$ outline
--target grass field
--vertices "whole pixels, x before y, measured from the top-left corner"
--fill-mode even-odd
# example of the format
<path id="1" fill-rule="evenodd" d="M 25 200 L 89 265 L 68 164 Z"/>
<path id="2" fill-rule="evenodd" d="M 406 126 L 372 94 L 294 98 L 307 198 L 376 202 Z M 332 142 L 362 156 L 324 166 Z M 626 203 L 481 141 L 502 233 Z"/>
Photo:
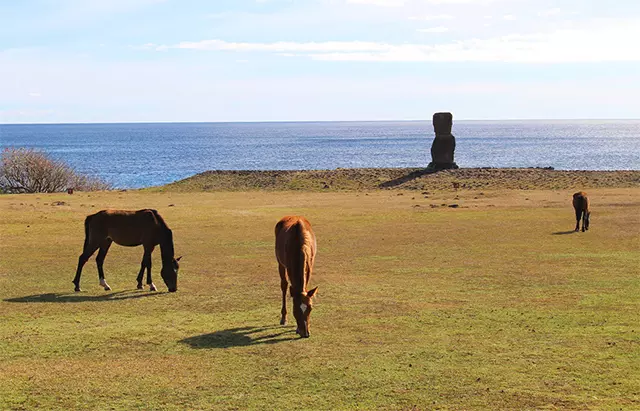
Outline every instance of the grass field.
<path id="1" fill-rule="evenodd" d="M 194 193 L 139 191 L 62 195 L 0 195 L 0 409 L 382 409 L 386 410 L 475 409 L 640 409 L 640 188 L 589 189 L 593 212 L 589 233 L 572 233 L 574 218 L 570 203 L 573 190 L 466 191 L 275 192 L 265 191 Z M 83 241 L 83 217 L 107 207 L 132 209 L 156 207 L 174 231 L 177 255 L 183 255 L 177 293 L 168 294 L 159 274 L 159 252 L 154 253 L 154 275 L 161 292 L 135 291 L 142 249 L 112 246 L 105 263 L 106 277 L 114 291 L 106 292 L 99 287 L 93 259 L 86 265 L 82 280 L 83 293 L 74 293 L 71 281 Z M 308 339 L 297 339 L 293 325 L 279 327 L 280 296 L 279 281 L 273 250 L 273 226 L 285 214 L 304 214 L 315 227 L 319 251 L 311 286 L 320 286 Z"/>

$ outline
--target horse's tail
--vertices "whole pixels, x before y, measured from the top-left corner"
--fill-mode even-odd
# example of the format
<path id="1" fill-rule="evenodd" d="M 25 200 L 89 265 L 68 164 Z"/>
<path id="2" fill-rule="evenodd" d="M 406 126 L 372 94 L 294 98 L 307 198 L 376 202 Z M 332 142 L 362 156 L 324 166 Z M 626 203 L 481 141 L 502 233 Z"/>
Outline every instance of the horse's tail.
<path id="1" fill-rule="evenodd" d="M 575 211 L 576 221 L 576 231 L 578 230 L 578 226 L 581 219 L 583 220 L 583 231 L 588 230 L 589 226 L 590 218 L 590 203 L 588 198 L 585 192 L 580 191 L 573 195 L 573 206 Z"/>
<path id="2" fill-rule="evenodd" d="M 85 229 L 85 234 L 84 249 L 86 249 L 89 245 L 91 241 L 91 233 L 92 235 L 91 223 L 93 219 L 95 216 L 95 214 L 94 214 L 87 216 L 85 219 L 84 225 Z"/>
<path id="3" fill-rule="evenodd" d="M 590 214 L 590 203 L 589 199 L 586 195 L 584 196 L 583 197 L 583 211 L 588 214 Z"/>

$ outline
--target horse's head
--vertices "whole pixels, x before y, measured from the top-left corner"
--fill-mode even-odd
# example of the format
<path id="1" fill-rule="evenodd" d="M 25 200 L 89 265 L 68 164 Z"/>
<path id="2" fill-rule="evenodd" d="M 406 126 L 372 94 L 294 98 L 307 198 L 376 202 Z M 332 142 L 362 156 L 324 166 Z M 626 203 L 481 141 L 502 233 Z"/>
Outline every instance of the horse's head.
<path id="1" fill-rule="evenodd" d="M 317 292 L 318 288 L 317 287 L 305 293 L 293 295 L 293 313 L 297 323 L 297 328 L 296 332 L 303 338 L 308 338 L 310 335 L 309 327 L 310 321 L 310 316 L 312 309 L 312 299 Z"/>
<path id="2" fill-rule="evenodd" d="M 173 292 L 177 291 L 177 276 L 179 268 L 179 264 L 178 261 L 183 257 L 178 257 L 177 259 L 173 258 L 171 264 L 163 264 L 161 271 L 161 275 L 165 283 L 168 288 L 169 292 Z"/>

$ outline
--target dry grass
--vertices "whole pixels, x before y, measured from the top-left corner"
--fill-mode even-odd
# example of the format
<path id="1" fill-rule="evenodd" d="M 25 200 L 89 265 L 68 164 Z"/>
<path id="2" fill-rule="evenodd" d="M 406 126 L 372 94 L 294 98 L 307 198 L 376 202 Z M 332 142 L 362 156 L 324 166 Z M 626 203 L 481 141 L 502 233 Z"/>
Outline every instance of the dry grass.
<path id="1" fill-rule="evenodd" d="M 407 190 L 360 192 L 239 192 L 189 193 L 137 191 L 65 195 L 0 195 L 0 409 L 576 409 L 640 409 L 640 275 L 640 188 L 589 190 L 593 211 L 591 232 L 573 234 L 572 190 L 421 192 Z M 174 231 L 177 253 L 184 255 L 177 294 L 134 291 L 142 249 L 113 246 L 104 266 L 114 292 L 104 292 L 98 285 L 95 264 L 88 262 L 81 282 L 86 292 L 74 294 L 71 282 L 83 243 L 83 216 L 104 208 L 157 208 Z M 318 236 L 319 255 L 312 284 L 320 287 L 309 340 L 296 339 L 292 326 L 279 327 L 279 282 L 273 251 L 273 226 L 281 216 L 292 213 L 308 216 Z M 161 286 L 159 252 L 154 255 L 155 281 Z"/>

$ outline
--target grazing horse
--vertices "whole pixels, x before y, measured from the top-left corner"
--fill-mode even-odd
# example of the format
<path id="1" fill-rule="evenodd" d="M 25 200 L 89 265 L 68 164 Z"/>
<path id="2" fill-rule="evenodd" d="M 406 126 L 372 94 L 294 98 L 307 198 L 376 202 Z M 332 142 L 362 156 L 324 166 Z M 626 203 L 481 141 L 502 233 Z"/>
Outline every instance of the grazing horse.
<path id="1" fill-rule="evenodd" d="M 83 251 L 79 258 L 77 270 L 73 283 L 75 284 L 75 291 L 80 291 L 80 279 L 83 266 L 96 250 L 100 250 L 97 256 L 96 260 L 100 284 L 107 291 L 111 290 L 104 277 L 103 263 L 112 242 L 124 246 L 136 246 L 143 245 L 144 253 L 139 273 L 137 279 L 137 289 L 143 289 L 142 281 L 145 267 L 147 271 L 147 283 L 152 291 L 157 291 L 156 286 L 152 283 L 151 272 L 152 261 L 151 255 L 156 245 L 160 245 L 162 261 L 161 275 L 170 292 L 177 292 L 177 275 L 179 267 L 178 262 L 182 258 L 174 259 L 174 248 L 172 232 L 156 210 L 147 209 L 136 211 L 112 210 L 102 210 L 85 218 L 85 239 Z"/>
<path id="2" fill-rule="evenodd" d="M 281 325 L 285 325 L 287 320 L 286 297 L 288 283 L 291 283 L 290 294 L 293 300 L 293 311 L 297 324 L 297 333 L 302 337 L 306 338 L 310 336 L 309 327 L 310 315 L 312 308 L 312 299 L 317 292 L 318 287 L 307 292 L 306 288 L 312 273 L 316 251 L 316 240 L 315 235 L 308 220 L 303 217 L 293 216 L 285 216 L 275 226 L 275 235 L 276 239 L 275 248 L 276 257 L 279 267 L 282 295 Z"/>
<path id="3" fill-rule="evenodd" d="M 589 229 L 590 211 L 589 204 L 590 206 L 589 200 L 585 192 L 578 192 L 573 195 L 573 206 L 575 211 L 576 217 L 576 224 L 575 231 L 578 232 L 581 218 L 583 219 L 582 230 L 583 232 Z"/>

